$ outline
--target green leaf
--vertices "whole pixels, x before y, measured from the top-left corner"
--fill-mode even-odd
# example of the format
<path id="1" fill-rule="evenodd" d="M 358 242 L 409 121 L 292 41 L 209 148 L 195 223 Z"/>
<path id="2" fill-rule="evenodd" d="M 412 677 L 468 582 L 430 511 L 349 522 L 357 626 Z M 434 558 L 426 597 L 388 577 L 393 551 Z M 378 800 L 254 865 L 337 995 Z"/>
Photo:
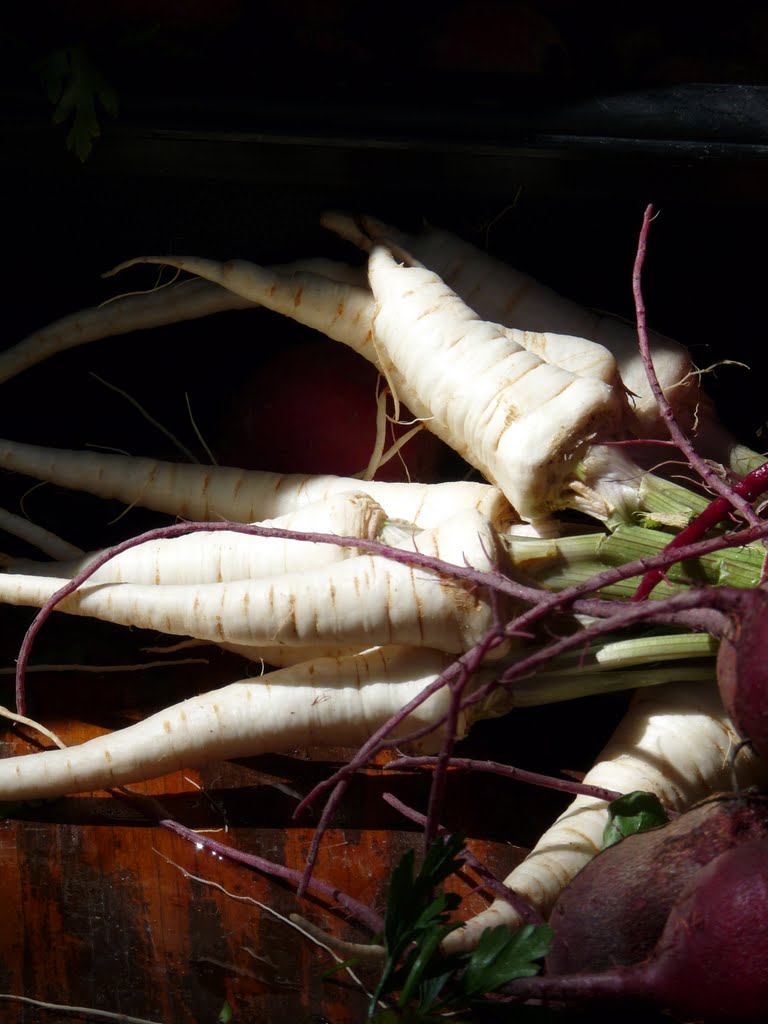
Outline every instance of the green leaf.
<path id="1" fill-rule="evenodd" d="M 392 993 L 407 989 L 404 1005 L 429 974 L 432 959 L 443 937 L 457 925 L 448 924 L 448 914 L 460 904 L 458 895 L 441 892 L 435 895 L 438 886 L 461 867 L 463 861 L 456 856 L 464 846 L 464 836 L 456 835 L 446 839 L 438 838 L 429 849 L 419 870 L 415 873 L 415 852 L 411 849 L 403 855 L 392 873 L 384 922 L 384 940 L 387 956 L 369 1007 L 369 1019 L 374 1018 L 377 1002 Z"/>
<path id="2" fill-rule="evenodd" d="M 423 931 L 445 921 L 448 912 L 457 908 L 461 901 L 459 895 L 441 892 L 425 907 L 423 911 L 411 925 L 411 931 L 416 932 Z"/>
<path id="3" fill-rule="evenodd" d="M 629 835 L 661 826 L 668 822 L 668 816 L 663 806 L 655 795 L 640 790 L 619 797 L 608 806 L 609 820 L 604 830 L 602 848 L 606 849 Z"/>
<path id="4" fill-rule="evenodd" d="M 229 1003 L 225 1000 L 217 1019 L 217 1024 L 229 1024 L 233 1019 L 233 1012 Z"/>
<path id="5" fill-rule="evenodd" d="M 117 113 L 117 97 L 114 89 L 94 66 L 85 48 L 78 46 L 56 49 L 36 65 L 50 101 L 54 106 L 52 120 L 56 125 L 71 120 L 71 125 L 66 137 L 66 145 L 82 162 L 91 154 L 93 143 L 100 135 L 100 127 L 97 104 L 113 118 Z"/>
<path id="6" fill-rule="evenodd" d="M 415 854 L 413 849 L 409 849 L 401 858 L 392 873 L 389 889 L 384 925 L 384 938 L 388 949 L 392 949 L 396 945 L 404 927 L 404 922 L 410 921 L 413 910 L 411 900 L 414 884 L 413 877 Z"/>
<path id="7" fill-rule="evenodd" d="M 391 878 L 384 924 L 384 937 L 388 952 L 392 953 L 414 929 L 422 929 L 427 926 L 429 918 L 454 909 L 458 904 L 458 898 L 445 894 L 441 897 L 443 902 L 438 906 L 433 906 L 435 889 L 460 868 L 463 862 L 456 856 L 465 843 L 463 837 L 457 835 L 445 840 L 438 838 L 428 851 L 418 872 L 414 878 L 415 852 L 411 849 L 405 853 L 394 870 Z"/>
<path id="8" fill-rule="evenodd" d="M 423 976 L 433 957 L 438 950 L 445 933 L 442 929 L 433 928 L 424 939 L 411 959 L 407 976 L 401 988 L 401 992 L 398 1001 L 398 1006 L 403 1007 L 407 1005 L 421 983 Z"/>
<path id="9" fill-rule="evenodd" d="M 473 952 L 461 980 L 462 992 L 469 998 L 477 998 L 485 993 L 494 991 L 512 980 L 537 974 L 540 969 L 539 961 L 549 952 L 554 932 L 549 926 L 525 925 L 511 934 L 503 925 L 484 931 L 476 948 Z"/>
<path id="10" fill-rule="evenodd" d="M 422 980 L 418 989 L 418 1008 L 423 1012 L 433 1007 L 444 988 L 455 972 L 456 966 L 452 959 L 445 958 L 432 965 L 432 970 Z"/>

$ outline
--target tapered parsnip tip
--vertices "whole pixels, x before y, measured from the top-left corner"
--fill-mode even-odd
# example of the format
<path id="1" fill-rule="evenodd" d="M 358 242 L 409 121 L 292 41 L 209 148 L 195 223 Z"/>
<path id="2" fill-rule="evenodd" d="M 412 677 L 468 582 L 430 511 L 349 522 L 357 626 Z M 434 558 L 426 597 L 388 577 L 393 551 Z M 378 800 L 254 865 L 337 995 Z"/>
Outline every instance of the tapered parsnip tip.
<path id="1" fill-rule="evenodd" d="M 339 210 L 328 210 L 321 215 L 319 224 L 364 251 L 369 251 L 374 240 L 387 233 L 386 225 L 371 218 Z"/>
<path id="2" fill-rule="evenodd" d="M 177 257 L 169 256 L 137 256 L 124 261 L 101 274 L 102 279 L 107 279 L 115 276 L 125 270 L 137 265 L 146 264 L 156 264 L 172 266 L 176 266 Z"/>

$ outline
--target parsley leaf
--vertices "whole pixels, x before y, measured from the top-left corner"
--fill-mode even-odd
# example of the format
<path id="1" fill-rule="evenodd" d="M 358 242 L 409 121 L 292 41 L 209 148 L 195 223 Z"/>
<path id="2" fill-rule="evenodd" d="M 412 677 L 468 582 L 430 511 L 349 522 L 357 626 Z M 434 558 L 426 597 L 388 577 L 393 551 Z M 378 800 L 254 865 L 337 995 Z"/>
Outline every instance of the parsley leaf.
<path id="1" fill-rule="evenodd" d="M 439 886 L 462 866 L 459 856 L 464 844 L 463 836 L 454 836 L 448 839 L 438 839 L 429 850 L 419 870 L 415 873 L 415 855 L 412 849 L 401 858 L 392 875 L 385 918 L 383 939 L 387 952 L 385 963 L 369 1008 L 368 1019 L 378 1024 L 429 1024 L 445 1020 L 447 1012 L 454 1024 L 461 1018 L 456 1016 L 482 1003 L 485 994 L 496 990 L 516 978 L 533 975 L 539 971 L 539 961 L 549 951 L 553 931 L 547 926 L 526 925 L 512 934 L 504 926 L 485 930 L 475 951 L 444 956 L 439 950 L 447 933 L 460 926 L 449 917 L 461 902 L 457 895 L 440 891 Z M 390 1004 L 382 1011 L 376 1012 L 382 1000 Z"/>
<path id="2" fill-rule="evenodd" d="M 55 107 L 51 118 L 56 125 L 71 120 L 71 125 L 66 137 L 67 148 L 75 154 L 82 163 L 91 153 L 94 141 L 100 136 L 100 125 L 96 104 L 113 117 L 117 115 L 117 97 L 113 88 L 93 65 L 86 49 L 80 46 L 69 46 L 54 50 L 36 66 L 50 101 Z"/>
<path id="3" fill-rule="evenodd" d="M 668 820 L 667 814 L 656 795 L 641 791 L 636 791 L 622 796 L 611 802 L 608 808 L 609 820 L 604 830 L 602 848 L 604 849 L 615 844 L 629 835 L 664 825 Z"/>

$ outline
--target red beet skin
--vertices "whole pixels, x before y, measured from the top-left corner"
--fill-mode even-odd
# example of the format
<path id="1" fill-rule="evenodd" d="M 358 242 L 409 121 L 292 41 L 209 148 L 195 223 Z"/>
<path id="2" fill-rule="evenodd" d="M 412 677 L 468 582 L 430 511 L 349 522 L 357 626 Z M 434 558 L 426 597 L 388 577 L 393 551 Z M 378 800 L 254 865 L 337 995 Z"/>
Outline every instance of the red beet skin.
<path id="1" fill-rule="evenodd" d="M 718 855 L 690 879 L 670 912 L 662 934 L 650 957 L 638 964 L 595 973 L 587 972 L 520 979 L 509 984 L 504 991 L 517 1000 L 537 1000 L 571 1006 L 608 1001 L 616 1004 L 619 1021 L 619 1003 L 644 1001 L 672 1013 L 678 1020 L 700 1024 L 764 1024 L 768 1019 L 768 839 L 750 841 Z M 625 926 L 631 929 L 633 922 L 629 917 Z"/>
<path id="2" fill-rule="evenodd" d="M 686 1020 L 702 1020 L 708 1022 L 766 1022 L 768 1018 L 768 840 L 759 840 L 741 845 L 718 856 L 693 878 L 673 908 L 652 962 L 647 969 L 649 986 L 656 1000 Z"/>
<path id="3" fill-rule="evenodd" d="M 366 468 L 374 447 L 376 429 L 376 392 L 377 372 L 373 366 L 346 347 L 320 339 L 284 350 L 266 361 L 252 380 L 246 382 L 237 394 L 224 429 L 221 462 L 243 468 L 289 473 L 353 475 Z M 446 448 L 427 430 L 423 430 L 402 449 L 402 459 L 395 456 L 374 475 L 377 480 L 415 480 L 429 482 L 437 478 L 437 470 Z M 410 421 L 413 415 L 401 408 L 401 420 Z M 396 427 L 395 436 L 400 437 L 409 427 Z M 392 444 L 392 434 L 388 433 L 385 449 Z"/>
<path id="4" fill-rule="evenodd" d="M 729 629 L 721 641 L 717 664 L 718 681 L 724 704 L 739 733 L 750 741 L 755 751 L 764 759 L 768 759 L 768 591 L 761 587 L 739 594 L 740 609 L 732 615 Z"/>
<path id="5" fill-rule="evenodd" d="M 768 797 L 755 794 L 724 795 L 704 801 L 663 827 L 632 835 L 597 855 L 574 879 L 554 906 L 549 922 L 555 931 L 554 943 L 545 963 L 548 974 L 559 975 L 607 970 L 614 966 L 636 964 L 649 957 L 660 938 L 673 906 L 693 877 L 715 857 L 736 845 L 757 839 L 768 839 Z"/>

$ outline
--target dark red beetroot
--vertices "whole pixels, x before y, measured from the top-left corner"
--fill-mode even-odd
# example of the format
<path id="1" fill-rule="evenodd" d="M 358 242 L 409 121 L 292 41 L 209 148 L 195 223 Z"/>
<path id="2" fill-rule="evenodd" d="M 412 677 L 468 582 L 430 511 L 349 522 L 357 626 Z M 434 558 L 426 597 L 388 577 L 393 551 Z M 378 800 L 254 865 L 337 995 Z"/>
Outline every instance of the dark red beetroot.
<path id="1" fill-rule="evenodd" d="M 754 839 L 768 839 L 768 797 L 752 794 L 740 796 L 725 795 L 707 800 L 663 827 L 633 835 L 602 852 L 580 872 L 557 901 L 549 920 L 555 931 L 555 941 L 546 962 L 547 972 L 556 975 L 609 969 L 614 966 L 639 963 L 651 953 L 661 935 L 670 912 L 682 889 L 701 868 L 725 850 Z"/>
<path id="2" fill-rule="evenodd" d="M 376 394 L 377 372 L 372 365 L 345 346 L 321 338 L 286 349 L 265 361 L 253 379 L 245 382 L 237 392 L 224 430 L 221 462 L 241 467 L 284 473 L 330 473 L 349 476 L 365 469 L 372 453 L 376 434 Z M 438 467 L 447 450 L 437 437 L 424 429 L 402 448 L 402 458 L 395 456 L 374 475 L 377 480 L 414 480 L 430 482 L 438 478 Z M 394 436 L 400 438 L 410 427 L 395 427 Z M 411 413 L 401 408 L 401 420 L 411 421 Z M 392 444 L 392 435 L 389 431 L 385 448 Z"/>
<path id="3" fill-rule="evenodd" d="M 660 939 L 650 959 L 631 967 L 620 967 L 600 973 L 528 978 L 511 983 L 506 990 L 518 1000 L 539 1000 L 570 1005 L 599 1000 L 646 1000 L 675 1014 L 680 1020 L 717 1024 L 764 1024 L 768 1018 L 768 839 L 747 842 L 719 855 L 692 877 L 673 906 Z"/>
<path id="4" fill-rule="evenodd" d="M 768 762 L 768 590 L 761 587 L 739 594 L 739 611 L 730 617 L 726 631 L 721 641 L 717 664 L 718 681 L 724 704 L 739 733 L 750 741 L 757 754 Z"/>

